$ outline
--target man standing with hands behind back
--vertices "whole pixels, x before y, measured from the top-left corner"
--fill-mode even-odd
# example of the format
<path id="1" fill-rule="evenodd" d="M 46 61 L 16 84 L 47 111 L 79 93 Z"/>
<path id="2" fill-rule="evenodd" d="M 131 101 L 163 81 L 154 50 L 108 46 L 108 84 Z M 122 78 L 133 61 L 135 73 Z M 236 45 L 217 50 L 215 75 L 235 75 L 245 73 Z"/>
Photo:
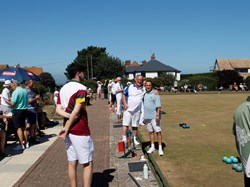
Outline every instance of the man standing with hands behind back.
<path id="1" fill-rule="evenodd" d="M 160 124 L 160 119 L 161 115 L 160 114 L 161 110 L 161 106 L 160 97 L 158 91 L 152 89 L 152 82 L 150 81 L 146 81 L 145 85 L 146 87 L 146 92 L 144 96 L 144 122 L 147 126 L 147 130 L 149 131 L 149 134 L 151 145 L 150 149 L 146 152 L 149 153 L 149 154 L 154 152 L 155 151 L 154 138 L 155 140 L 154 132 L 156 132 L 158 139 L 159 155 L 162 156 L 163 156 L 162 141 L 161 129 Z"/>
<path id="2" fill-rule="evenodd" d="M 61 88 L 58 99 L 56 111 L 59 115 L 63 116 L 65 121 L 64 128 L 60 131 L 59 136 L 65 138 L 65 148 L 67 153 L 68 163 L 68 176 L 71 187 L 77 187 L 77 169 L 78 161 L 83 167 L 83 181 L 84 187 L 89 187 L 91 186 L 93 170 L 93 155 L 94 147 L 93 142 L 90 136 L 90 130 L 88 124 L 88 119 L 87 112 L 85 104 L 85 98 L 87 94 L 87 88 L 80 83 L 84 78 L 83 67 L 77 63 L 73 63 L 67 67 L 67 72 L 71 80 Z"/>
<path id="3" fill-rule="evenodd" d="M 139 145 L 139 143 L 136 138 L 142 110 L 143 102 L 143 97 L 145 93 L 145 88 L 143 85 L 143 76 L 141 75 L 137 75 L 135 81 L 135 83 L 130 85 L 124 90 L 123 101 L 124 106 L 125 110 L 123 116 L 123 126 L 122 133 L 123 133 L 122 137 L 122 141 L 126 141 L 126 134 L 128 129 L 130 124 L 132 127 L 132 134 L 134 139 L 133 140 L 135 144 L 135 145 Z"/>

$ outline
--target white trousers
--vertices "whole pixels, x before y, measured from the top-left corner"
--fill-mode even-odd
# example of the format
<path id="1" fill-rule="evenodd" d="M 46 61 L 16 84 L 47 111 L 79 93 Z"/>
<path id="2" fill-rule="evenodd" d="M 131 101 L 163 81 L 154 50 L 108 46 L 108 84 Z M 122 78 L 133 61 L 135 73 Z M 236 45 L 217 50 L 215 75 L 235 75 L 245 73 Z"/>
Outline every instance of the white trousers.
<path id="1" fill-rule="evenodd" d="M 117 107 L 116 115 L 117 113 L 117 115 L 121 115 L 122 103 L 122 97 L 118 96 L 117 98 L 116 96 Z"/>

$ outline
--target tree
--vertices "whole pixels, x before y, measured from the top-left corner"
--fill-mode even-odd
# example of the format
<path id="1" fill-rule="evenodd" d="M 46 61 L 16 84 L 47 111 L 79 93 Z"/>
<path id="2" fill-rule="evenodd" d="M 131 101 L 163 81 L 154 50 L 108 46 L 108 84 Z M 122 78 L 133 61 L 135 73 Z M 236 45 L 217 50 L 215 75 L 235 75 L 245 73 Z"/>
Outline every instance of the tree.
<path id="1" fill-rule="evenodd" d="M 240 76 L 237 71 L 233 70 L 222 70 L 224 71 L 219 71 L 215 73 L 219 80 L 218 81 L 218 87 L 223 86 L 224 88 L 228 88 L 230 84 L 232 86 L 235 81 L 238 85 L 243 82 L 243 77 Z"/>
<path id="2" fill-rule="evenodd" d="M 52 89 L 53 91 L 56 85 L 55 81 L 53 77 L 50 73 L 46 72 L 43 72 L 40 76 L 40 83 L 46 87 Z"/>
<path id="3" fill-rule="evenodd" d="M 112 78 L 123 75 L 125 71 L 125 68 L 120 59 L 115 57 L 110 56 L 106 51 L 106 48 L 102 48 L 91 46 L 90 46 L 86 48 L 88 49 L 81 49 L 83 50 L 77 52 L 78 55 L 72 63 L 80 63 L 83 67 L 84 74 L 86 79 L 90 79 L 94 77 L 98 80 L 104 79 L 107 78 Z M 70 65 L 70 64 L 66 67 L 66 71 Z M 69 78 L 66 72 L 65 71 L 65 75 Z"/>

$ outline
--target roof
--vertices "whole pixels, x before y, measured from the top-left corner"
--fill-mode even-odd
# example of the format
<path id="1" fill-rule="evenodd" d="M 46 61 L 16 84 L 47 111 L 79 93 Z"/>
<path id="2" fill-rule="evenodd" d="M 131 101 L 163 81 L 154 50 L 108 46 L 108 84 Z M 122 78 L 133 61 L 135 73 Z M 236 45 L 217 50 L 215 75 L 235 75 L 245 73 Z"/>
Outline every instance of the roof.
<path id="1" fill-rule="evenodd" d="M 137 67 L 139 66 L 128 66 L 126 69 L 126 73 L 134 73 L 136 70 L 137 69 L 141 66 Z"/>
<path id="2" fill-rule="evenodd" d="M 22 68 L 30 71 L 34 73 L 35 75 L 40 76 L 43 72 L 43 71 L 42 67 L 37 67 L 31 66 L 33 67 L 24 67 Z"/>
<path id="3" fill-rule="evenodd" d="M 7 68 L 8 66 L 9 68 L 8 64 L 0 64 L 0 70 L 3 69 Z"/>
<path id="4" fill-rule="evenodd" d="M 231 70 L 239 68 L 250 68 L 250 58 L 218 58 L 220 59 L 216 59 L 215 66 L 216 66 L 217 64 L 218 70 L 222 71 L 220 70 Z"/>
<path id="5" fill-rule="evenodd" d="M 147 63 L 142 66 L 140 66 L 134 71 L 139 72 L 179 72 L 177 73 L 182 72 L 168 65 L 166 65 L 158 61 L 158 60 L 153 59 L 151 60 Z"/>

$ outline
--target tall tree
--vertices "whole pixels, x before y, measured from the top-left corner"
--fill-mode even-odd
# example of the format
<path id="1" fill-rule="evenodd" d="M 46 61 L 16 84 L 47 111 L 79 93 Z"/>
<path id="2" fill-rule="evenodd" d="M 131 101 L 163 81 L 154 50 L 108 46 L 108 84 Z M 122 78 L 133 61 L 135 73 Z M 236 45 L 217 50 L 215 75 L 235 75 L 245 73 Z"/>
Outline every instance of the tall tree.
<path id="1" fill-rule="evenodd" d="M 77 56 L 74 61 L 74 62 L 71 63 L 80 63 L 83 67 L 85 69 L 83 69 L 85 76 L 86 79 L 90 79 L 94 77 L 99 80 L 107 78 L 113 78 L 117 76 L 121 76 L 125 73 L 125 68 L 120 59 L 111 56 L 106 52 L 106 48 L 94 47 L 95 46 L 90 46 L 86 48 L 88 49 L 81 49 L 83 50 L 77 52 Z M 65 75 L 69 78 L 66 72 L 65 71 Z M 69 64 L 66 69 L 67 72 L 67 68 L 71 65 Z"/>
<path id="2" fill-rule="evenodd" d="M 54 89 L 56 85 L 55 81 L 52 75 L 51 74 L 47 72 L 43 72 L 39 77 L 40 77 L 40 83 L 43 85 L 48 88 Z"/>

